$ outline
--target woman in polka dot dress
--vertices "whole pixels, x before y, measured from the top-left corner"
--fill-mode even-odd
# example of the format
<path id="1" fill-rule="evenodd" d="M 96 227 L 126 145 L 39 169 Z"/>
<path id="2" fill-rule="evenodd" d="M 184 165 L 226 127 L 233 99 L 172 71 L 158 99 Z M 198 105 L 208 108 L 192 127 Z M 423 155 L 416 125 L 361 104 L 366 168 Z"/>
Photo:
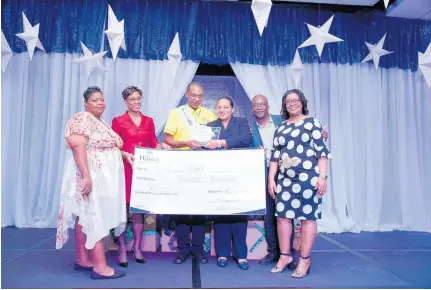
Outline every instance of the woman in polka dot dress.
<path id="1" fill-rule="evenodd" d="M 317 233 L 317 225 L 316 220 L 320 219 L 322 210 L 321 205 L 321 198 L 326 191 L 327 183 L 327 158 L 331 157 L 322 137 L 322 127 L 319 121 L 312 117 L 308 116 L 307 101 L 303 93 L 297 89 L 287 91 L 284 95 L 282 101 L 282 113 L 286 120 L 278 126 L 275 132 L 268 182 L 269 192 L 276 201 L 276 210 L 278 234 L 281 254 L 278 263 L 270 272 L 280 273 L 293 262 L 293 257 L 289 256 L 290 239 L 292 232 L 291 219 L 301 220 L 302 226 L 302 236 L 301 255 L 297 267 L 291 277 L 301 278 L 307 275 L 310 269 L 310 252 Z"/>

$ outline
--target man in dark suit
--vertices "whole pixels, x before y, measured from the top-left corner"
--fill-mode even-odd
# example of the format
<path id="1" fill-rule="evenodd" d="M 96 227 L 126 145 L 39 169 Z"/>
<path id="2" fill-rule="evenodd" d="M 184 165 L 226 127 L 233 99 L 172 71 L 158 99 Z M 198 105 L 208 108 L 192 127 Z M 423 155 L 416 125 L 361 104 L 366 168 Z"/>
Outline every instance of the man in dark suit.
<path id="1" fill-rule="evenodd" d="M 252 140 L 252 147 L 257 148 L 264 148 L 267 161 L 267 167 L 269 164 L 270 155 L 273 147 L 273 141 L 275 130 L 277 127 L 283 120 L 280 115 L 270 115 L 268 101 L 266 97 L 262 95 L 256 95 L 252 100 L 252 110 L 255 120 L 251 125 L 253 135 Z M 274 212 L 275 202 L 266 191 L 266 204 L 265 227 L 268 254 L 263 259 L 258 262 L 261 264 L 269 264 L 277 261 L 279 257 L 279 253 L 278 240 L 276 226 L 276 218 Z M 293 239 L 294 235 L 292 235 L 291 244 L 291 254 L 294 254 L 293 243 Z M 265 171 L 266 177 L 268 174 L 268 170 Z"/>

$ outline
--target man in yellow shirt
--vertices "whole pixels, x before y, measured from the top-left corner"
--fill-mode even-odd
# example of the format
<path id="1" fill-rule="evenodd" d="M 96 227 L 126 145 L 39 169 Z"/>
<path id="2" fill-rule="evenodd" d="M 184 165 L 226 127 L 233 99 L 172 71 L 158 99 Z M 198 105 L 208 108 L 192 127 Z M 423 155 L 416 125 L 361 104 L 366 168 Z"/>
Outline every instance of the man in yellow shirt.
<path id="1" fill-rule="evenodd" d="M 216 120 L 215 114 L 201 106 L 203 99 L 203 86 L 197 82 L 193 82 L 188 85 L 185 95 L 188 100 L 187 104 L 172 110 L 170 113 L 164 129 L 164 142 L 174 148 L 178 148 L 186 150 L 198 149 L 202 148 L 200 142 L 191 139 L 191 133 L 193 126 L 200 125 L 205 125 L 209 122 Z M 184 263 L 190 254 L 194 255 L 199 263 L 207 263 L 208 259 L 203 252 L 203 247 L 205 235 L 205 217 L 201 216 L 179 215 L 176 220 L 176 234 L 179 251 L 179 255 L 172 261 L 176 264 L 180 264 Z M 192 239 L 190 242 L 190 231 L 192 234 Z"/>

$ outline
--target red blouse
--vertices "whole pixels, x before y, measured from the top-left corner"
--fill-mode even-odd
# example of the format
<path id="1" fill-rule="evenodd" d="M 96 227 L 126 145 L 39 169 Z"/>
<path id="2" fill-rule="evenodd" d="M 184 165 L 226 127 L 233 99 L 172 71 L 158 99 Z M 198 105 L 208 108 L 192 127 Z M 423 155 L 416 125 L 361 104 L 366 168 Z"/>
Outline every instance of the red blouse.
<path id="1" fill-rule="evenodd" d="M 156 148 L 158 141 L 155 134 L 155 126 L 152 118 L 145 116 L 141 114 L 141 122 L 139 126 L 135 124 L 128 113 L 126 113 L 113 119 L 112 124 L 112 128 L 122 139 L 124 144 L 122 150 L 126 152 L 134 154 L 134 150 L 136 146 L 151 148 Z M 125 160 L 123 160 L 124 164 L 126 193 L 126 203 L 130 205 L 132 176 L 132 166 Z"/>
<path id="2" fill-rule="evenodd" d="M 144 115 L 141 112 L 141 122 L 139 126 L 135 124 L 128 113 L 128 112 L 120 116 L 114 118 L 112 122 L 112 128 L 122 139 L 124 143 L 122 151 L 128 152 L 134 154 L 134 150 L 135 146 L 145 147 L 150 148 L 156 148 L 158 142 L 157 138 L 155 134 L 155 127 L 153 119 Z"/>

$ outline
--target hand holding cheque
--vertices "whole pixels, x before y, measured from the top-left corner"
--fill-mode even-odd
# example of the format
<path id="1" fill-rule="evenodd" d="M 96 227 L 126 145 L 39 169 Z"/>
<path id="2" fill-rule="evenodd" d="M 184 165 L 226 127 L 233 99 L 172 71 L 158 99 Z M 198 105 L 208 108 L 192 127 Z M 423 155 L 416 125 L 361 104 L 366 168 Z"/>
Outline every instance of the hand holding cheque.
<path id="1" fill-rule="evenodd" d="M 207 150 L 193 151 L 189 150 L 155 150 L 136 147 L 135 152 L 135 157 L 132 181 L 132 194 L 130 208 L 130 212 L 136 212 L 161 214 L 214 215 L 234 215 L 265 214 L 265 166 L 263 149 L 217 150 L 213 151 Z M 207 133 L 201 130 L 202 135 L 194 134 L 204 141 Z M 188 202 L 193 199 L 193 203 Z"/>
<path id="2" fill-rule="evenodd" d="M 203 125 L 193 125 L 191 128 L 191 140 L 195 140 L 192 142 L 194 142 L 198 143 L 201 147 L 205 147 L 208 146 L 211 141 L 214 140 L 214 141 L 219 139 L 221 128 L 219 127 L 210 127 Z M 210 148 L 213 149 L 215 148 Z"/>

